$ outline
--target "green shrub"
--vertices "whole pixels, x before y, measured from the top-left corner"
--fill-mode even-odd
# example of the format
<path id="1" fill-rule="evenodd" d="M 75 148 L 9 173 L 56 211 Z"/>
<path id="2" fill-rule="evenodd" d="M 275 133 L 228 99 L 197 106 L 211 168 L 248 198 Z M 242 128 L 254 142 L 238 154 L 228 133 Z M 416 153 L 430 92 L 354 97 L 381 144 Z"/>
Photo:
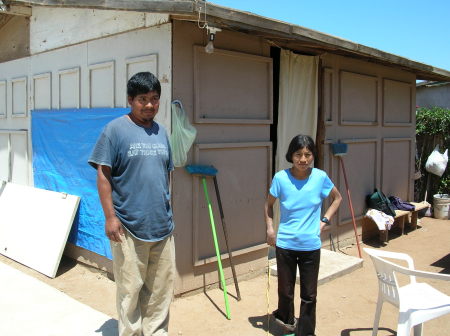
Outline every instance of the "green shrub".
<path id="1" fill-rule="evenodd" d="M 423 107 L 416 110 L 416 141 L 417 147 L 416 168 L 426 174 L 422 178 L 416 181 L 415 188 L 416 199 L 423 199 L 428 178 L 428 199 L 432 199 L 432 195 L 438 193 L 450 193 L 450 172 L 449 165 L 441 178 L 426 172 L 425 167 L 426 160 L 436 145 L 439 144 L 441 153 L 446 149 L 450 149 L 450 109 L 446 109 L 441 107 L 437 107 L 427 108 Z"/>
<path id="2" fill-rule="evenodd" d="M 450 109 L 447 109 L 439 107 L 433 107 L 429 109 L 422 107 L 417 110 L 416 115 L 416 133 L 418 136 L 423 135 L 433 136 L 438 135 L 442 136 L 445 143 L 449 144 L 450 138 Z"/>

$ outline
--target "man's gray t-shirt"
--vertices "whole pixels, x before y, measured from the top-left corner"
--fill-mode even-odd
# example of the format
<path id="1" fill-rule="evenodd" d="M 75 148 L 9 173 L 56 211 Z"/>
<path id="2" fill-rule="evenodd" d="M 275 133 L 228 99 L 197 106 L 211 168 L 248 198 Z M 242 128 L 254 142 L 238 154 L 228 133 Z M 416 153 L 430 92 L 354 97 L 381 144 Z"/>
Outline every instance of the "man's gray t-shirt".
<path id="1" fill-rule="evenodd" d="M 88 161 L 95 169 L 99 164 L 111 167 L 112 189 L 112 199 L 116 214 L 128 231 L 138 239 L 146 241 L 159 241 L 170 235 L 174 227 L 170 203 L 169 180 L 169 173 L 173 168 L 170 146 L 165 128 L 153 121 L 151 128 L 145 128 L 137 125 L 126 116 L 122 116 L 108 123 L 100 136 Z"/>

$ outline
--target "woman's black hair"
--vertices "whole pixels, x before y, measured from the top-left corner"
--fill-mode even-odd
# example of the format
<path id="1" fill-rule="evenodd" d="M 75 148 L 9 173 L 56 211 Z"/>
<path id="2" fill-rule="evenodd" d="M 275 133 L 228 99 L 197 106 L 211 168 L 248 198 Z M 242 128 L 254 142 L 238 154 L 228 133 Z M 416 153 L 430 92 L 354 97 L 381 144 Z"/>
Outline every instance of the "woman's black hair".
<path id="1" fill-rule="evenodd" d="M 146 94 L 152 91 L 156 91 L 160 96 L 161 92 L 161 86 L 159 81 L 156 76 L 149 72 L 139 72 L 132 76 L 129 80 L 127 84 L 127 95 L 134 99 L 137 95 L 142 94 Z"/>
<path id="2" fill-rule="evenodd" d="M 305 148 L 312 152 L 314 159 L 316 156 L 316 148 L 313 139 L 309 136 L 300 134 L 300 135 L 295 136 L 291 141 L 289 145 L 288 150 L 286 154 L 286 160 L 291 163 L 293 163 L 292 158 L 294 153 L 299 150 Z"/>

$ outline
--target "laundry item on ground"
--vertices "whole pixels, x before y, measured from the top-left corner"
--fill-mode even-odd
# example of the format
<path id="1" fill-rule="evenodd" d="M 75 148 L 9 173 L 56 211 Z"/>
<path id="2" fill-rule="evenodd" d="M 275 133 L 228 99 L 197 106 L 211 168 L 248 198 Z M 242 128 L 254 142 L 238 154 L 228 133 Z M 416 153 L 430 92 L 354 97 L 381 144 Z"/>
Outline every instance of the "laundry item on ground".
<path id="1" fill-rule="evenodd" d="M 369 209 L 366 214 L 366 216 L 372 219 L 376 224 L 380 231 L 381 230 L 390 230 L 394 222 L 394 217 L 390 216 L 379 210 L 373 209 Z"/>

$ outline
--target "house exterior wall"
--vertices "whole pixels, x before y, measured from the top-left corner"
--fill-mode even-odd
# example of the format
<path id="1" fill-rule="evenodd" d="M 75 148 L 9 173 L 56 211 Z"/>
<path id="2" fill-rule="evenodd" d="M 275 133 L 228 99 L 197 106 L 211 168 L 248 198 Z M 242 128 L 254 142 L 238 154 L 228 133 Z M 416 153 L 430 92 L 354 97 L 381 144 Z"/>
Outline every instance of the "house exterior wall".
<path id="1" fill-rule="evenodd" d="M 270 44 L 265 39 L 242 33 L 227 31 L 218 32 L 214 41 L 215 53 L 205 54 L 203 47 L 207 41 L 206 31 L 187 21 L 177 21 L 148 28 L 144 27 L 165 18 L 158 17 L 150 18 L 139 13 L 124 20 L 126 33 L 117 34 L 113 27 L 114 17 L 121 18 L 121 13 L 99 13 L 88 10 L 81 12 L 51 12 L 58 9 L 41 8 L 36 11 L 36 25 L 31 28 L 34 55 L 0 64 L 0 178 L 31 184 L 31 146 L 29 130 L 29 112 L 33 109 L 91 107 L 126 107 L 125 85 L 131 74 L 143 70 L 155 71 L 162 83 L 162 102 L 158 119 L 170 129 L 170 100 L 179 99 L 198 134 L 194 145 L 188 156 L 188 164 L 213 164 L 219 171 L 217 176 L 233 259 L 239 276 L 245 276 L 264 269 L 267 261 L 263 207 L 271 179 L 272 144 L 270 140 L 270 126 L 273 121 L 272 60 L 270 56 Z M 321 113 L 323 117 L 323 143 L 319 143 L 323 154 L 323 165 L 344 196 L 344 202 L 330 229 L 322 236 L 325 246 L 330 232 L 342 242 L 354 238 L 342 171 L 330 150 L 330 143 L 341 141 L 349 144 L 349 152 L 344 158 L 360 235 L 371 234 L 374 230 L 363 222 L 365 196 L 376 187 L 388 194 L 411 200 L 413 187 L 415 76 L 406 72 L 344 57 L 329 54 L 321 57 Z M 177 278 L 176 295 L 217 283 L 217 268 L 206 203 L 200 178 L 189 175 L 183 168 L 175 168 L 173 184 L 173 203 L 176 228 L 174 233 L 177 247 Z M 227 279 L 232 276 L 227 257 L 213 181 L 207 180 Z M 95 33 L 80 34 L 72 28 L 80 14 L 86 15 Z M 47 29 L 45 18 L 54 17 L 65 30 L 65 34 Z M 102 265 L 103 261 L 87 255 L 86 260 Z M 67 35 L 73 38 L 68 40 L 60 35 Z M 72 252 L 73 257 L 81 251 Z"/>
<path id="2" fill-rule="evenodd" d="M 352 221 L 343 173 L 338 158 L 333 155 L 329 144 L 339 142 L 348 143 L 348 152 L 343 158 L 354 210 L 359 232 L 364 238 L 373 234 L 377 229 L 362 220 L 366 210 L 365 197 L 377 188 L 383 191 L 387 196 L 395 195 L 405 200 L 413 200 L 413 184 L 415 141 L 415 75 L 407 72 L 335 55 L 326 55 L 321 57 L 322 65 L 321 111 L 324 122 L 324 140 L 322 147 L 324 169 L 328 172 L 344 197 L 334 225 L 329 230 L 324 232 L 324 237 L 331 233 L 341 241 L 354 238 Z"/>
<path id="3" fill-rule="evenodd" d="M 145 70 L 154 72 L 160 78 L 162 89 L 160 112 L 156 118 L 170 130 L 171 72 L 171 23 L 160 26 L 133 31 L 83 43 L 7 62 L 0 63 L 0 158 L 2 163 L 0 167 L 0 179 L 32 186 L 30 116 L 32 109 L 90 108 L 103 107 L 127 107 L 126 82 L 136 72 Z M 139 43 L 143 40 L 149 40 L 153 43 Z"/>
<path id="4" fill-rule="evenodd" d="M 30 45 L 31 53 L 34 54 L 91 40 L 102 38 L 124 32 L 163 24 L 169 22 L 169 16 L 165 14 L 141 13 L 137 12 L 117 11 L 101 10 L 76 8 L 61 8 L 41 7 L 37 6 L 32 8 L 32 19 L 30 29 Z"/>
<path id="5" fill-rule="evenodd" d="M 417 87 L 416 92 L 416 105 L 419 107 L 432 107 L 437 106 L 445 108 L 450 109 L 450 83 L 440 86 L 423 86 Z"/>
<path id="6" fill-rule="evenodd" d="M 187 164 L 214 165 L 218 170 L 217 178 L 229 237 L 229 243 L 238 276 L 247 275 L 263 269 L 267 261 L 267 246 L 265 242 L 265 226 L 263 208 L 271 177 L 271 160 L 270 125 L 272 121 L 272 63 L 269 45 L 262 39 L 234 32 L 224 31 L 217 33 L 214 43 L 215 49 L 213 54 L 205 54 L 206 32 L 193 23 L 175 21 L 173 35 L 173 98 L 181 101 L 190 121 L 198 132 L 193 148 L 189 153 Z M 173 196 L 178 277 L 176 293 L 183 293 L 217 282 L 217 267 L 207 209 L 200 179 L 190 175 L 182 168 L 176 168 L 174 173 Z M 223 259 L 227 257 L 215 192 L 211 178 L 207 182 Z M 225 277 L 230 279 L 232 275 L 228 261 L 224 260 Z"/>
<path id="7" fill-rule="evenodd" d="M 323 117 L 323 138 L 319 138 L 322 154 L 322 168 L 327 171 L 344 197 L 343 203 L 331 227 L 323 233 L 322 239 L 325 247 L 329 244 L 329 234 L 343 246 L 354 241 L 353 227 L 343 174 L 337 158 L 330 151 L 330 144 L 339 141 L 347 143 L 350 149 L 344 158 L 359 235 L 366 238 L 377 233 L 377 229 L 363 218 L 366 210 L 365 197 L 377 187 L 389 195 L 396 195 L 406 200 L 413 200 L 413 170 L 415 123 L 415 76 L 411 73 L 366 62 L 334 55 L 321 56 L 321 113 Z M 198 47 L 207 44 L 205 33 L 194 24 L 174 22 L 173 97 L 182 101 L 191 122 L 198 130 L 198 137 L 188 159 L 188 164 L 220 164 L 218 179 L 226 185 L 235 177 L 251 171 L 252 175 L 245 175 L 250 183 L 240 185 L 241 189 L 254 189 L 259 177 L 255 173 L 259 170 L 265 171 L 264 165 L 270 166 L 270 161 L 261 161 L 256 168 L 250 165 L 252 154 L 238 159 L 222 148 L 223 143 L 250 142 L 270 142 L 269 129 L 270 118 L 262 124 L 264 117 L 260 115 L 253 118 L 260 118 L 259 124 L 248 124 L 230 106 L 229 118 L 242 120 L 227 123 L 214 116 L 228 102 L 217 96 L 208 98 L 208 94 L 201 96 L 201 106 L 198 105 L 199 90 L 203 90 L 198 77 Z M 211 264 L 212 240 L 207 224 L 206 209 L 202 204 L 202 191 L 197 181 L 187 174 L 183 169 L 177 168 L 175 172 L 173 198 L 176 224 L 176 240 L 183 253 L 177 253 L 179 274 L 178 291 L 183 292 L 216 282 L 215 264 Z M 264 222 L 262 206 L 268 190 L 258 189 L 260 197 L 243 206 L 230 207 L 237 195 L 227 185 L 221 193 L 227 224 L 231 226 L 230 240 L 234 243 L 234 259 L 239 276 L 263 268 L 267 251 L 264 247 Z M 255 37 L 229 32 L 218 32 L 214 44 L 217 49 L 268 57 L 269 45 Z M 225 61 L 215 65 L 220 68 L 215 81 L 207 81 L 220 95 L 244 102 L 246 98 L 228 94 L 227 83 L 229 70 Z M 235 77 L 245 83 L 247 100 L 253 99 L 251 86 L 245 78 Z M 221 160 L 215 154 L 203 155 L 205 149 L 220 152 Z M 220 232 L 219 212 L 215 207 L 216 223 Z M 247 235 L 243 229 L 246 225 L 252 227 L 253 232 Z M 247 240 L 247 246 L 255 246 L 249 252 L 242 248 Z M 200 227 L 204 232 L 199 240 L 197 231 Z M 250 212 L 256 213 L 259 217 L 247 217 Z M 231 278 L 231 273 L 226 266 L 226 277 Z M 198 112 L 204 106 L 210 106 L 204 112 Z M 235 169 L 234 175 L 228 175 L 227 171 Z M 245 225 L 238 220 L 243 216 Z M 197 203 L 190 200 L 192 194 Z M 210 188 L 210 194 L 214 195 L 214 190 Z M 226 216 L 234 218 L 231 222 Z"/>
<path id="8" fill-rule="evenodd" d="M 172 25 L 168 23 L 148 28 L 144 27 L 161 19 L 160 14 L 154 20 L 147 14 L 140 30 L 121 25 L 127 32 L 119 34 L 106 33 L 101 21 L 95 25 L 92 17 L 88 20 L 92 28 L 97 27 L 96 34 L 88 34 L 89 40 L 78 44 L 76 40 L 53 43 L 52 38 L 61 39 L 49 30 L 45 47 L 31 56 L 0 63 L 0 180 L 33 186 L 31 133 L 30 126 L 30 116 L 33 109 L 95 108 L 108 107 L 127 107 L 126 82 L 137 71 L 150 71 L 156 74 L 160 80 L 162 88 L 160 111 L 156 119 L 166 126 L 170 132 L 171 70 L 171 47 Z M 71 244 L 67 244 L 65 254 L 77 259 L 105 270 L 112 271 L 110 260 L 106 258 Z M 39 8 L 39 18 L 32 17 L 31 21 L 36 23 L 33 28 L 33 32 L 46 29 L 46 21 L 41 18 L 51 17 L 51 13 L 56 15 L 53 9 Z M 85 13 L 81 11 L 69 11 L 68 23 Z M 68 28 L 64 24 L 64 12 L 59 12 L 56 21 L 60 22 L 62 30 Z M 121 13 L 108 12 L 108 16 L 122 18 Z M 5 36 L 1 30 L 0 43 L 5 42 Z M 33 34 L 30 40 L 35 41 L 41 37 Z M 46 51 L 50 46 L 55 49 Z M 64 43 L 72 44 L 67 47 Z"/>

